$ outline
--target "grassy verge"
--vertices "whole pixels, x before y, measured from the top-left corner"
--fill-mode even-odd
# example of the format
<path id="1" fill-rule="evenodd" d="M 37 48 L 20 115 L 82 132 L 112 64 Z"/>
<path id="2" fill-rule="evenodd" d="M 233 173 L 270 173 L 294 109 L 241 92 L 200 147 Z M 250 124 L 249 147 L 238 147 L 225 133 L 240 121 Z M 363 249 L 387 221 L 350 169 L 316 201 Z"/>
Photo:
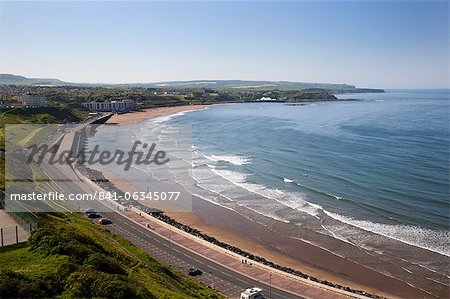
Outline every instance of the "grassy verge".
<path id="1" fill-rule="evenodd" d="M 84 119 L 88 116 L 88 111 L 79 105 L 71 104 L 64 104 L 57 107 L 33 108 L 17 108 L 0 110 L 0 149 L 4 149 L 4 140 L 5 136 L 4 127 L 5 124 L 38 124 L 59 123 L 78 122 Z"/>
<path id="2" fill-rule="evenodd" d="M 88 111 L 83 107 L 77 104 L 64 103 L 56 107 L 34 108 L 17 108 L 0 110 L 0 152 L 4 150 L 5 144 L 5 131 L 4 126 L 7 124 L 38 124 L 57 123 L 78 122 L 84 119 L 88 116 Z M 5 185 L 4 168 L 5 158 L 3 153 L 0 153 L 0 189 L 4 191 Z M 3 201 L 0 196 L 0 209 L 2 206 Z"/>
<path id="3" fill-rule="evenodd" d="M 140 249 L 121 237 L 112 234 L 103 228 L 92 223 L 79 214 L 46 214 L 40 218 L 39 230 L 34 231 L 28 243 L 0 248 L 0 298 L 17 298 L 21 297 L 32 298 L 40 297 L 67 298 L 93 297 L 106 298 L 223 298 L 221 295 L 192 279 L 157 262 Z"/>

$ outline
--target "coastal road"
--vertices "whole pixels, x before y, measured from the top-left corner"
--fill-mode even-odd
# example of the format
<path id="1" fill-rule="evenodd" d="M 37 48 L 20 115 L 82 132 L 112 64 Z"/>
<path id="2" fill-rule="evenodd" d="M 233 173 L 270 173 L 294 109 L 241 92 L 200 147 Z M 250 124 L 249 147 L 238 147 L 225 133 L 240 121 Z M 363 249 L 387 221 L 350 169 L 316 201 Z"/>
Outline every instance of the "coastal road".
<path id="1" fill-rule="evenodd" d="M 102 212 L 103 215 L 113 220 L 114 224 L 107 226 L 113 233 L 121 235 L 145 251 L 156 259 L 177 269 L 187 274 L 188 268 L 197 268 L 203 271 L 203 275 L 195 277 L 209 286 L 217 290 L 230 298 L 238 298 L 241 290 L 251 287 L 261 287 L 268 299 L 271 293 L 271 298 L 278 299 L 286 299 L 303 298 L 299 295 L 295 295 L 276 288 L 276 286 L 271 286 L 259 282 L 249 277 L 240 274 L 234 271 L 176 244 L 168 240 L 154 232 L 134 222 L 117 212 L 112 211 L 108 213 Z M 92 194 L 95 192 L 94 187 L 81 180 L 73 170 L 66 165 L 43 166 L 43 169 L 50 180 L 51 189 L 62 193 L 85 194 Z M 93 208 L 99 211 L 105 211 L 106 206 L 97 201 L 90 201 L 89 203 L 81 202 L 79 207 L 82 211 L 86 208 Z"/>
<path id="2" fill-rule="evenodd" d="M 171 232 L 154 231 L 143 223 L 135 219 L 136 213 L 126 212 L 113 212 L 117 209 L 97 200 L 76 203 L 72 202 L 72 211 L 83 211 L 88 208 L 92 208 L 107 217 L 113 220 L 113 224 L 107 226 L 113 233 L 121 235 L 145 251 L 151 256 L 165 264 L 187 274 L 189 268 L 197 268 L 203 271 L 203 275 L 194 277 L 230 298 L 238 298 L 240 293 L 244 289 L 252 287 L 259 287 L 263 290 L 267 298 L 281 299 L 302 298 L 306 297 L 311 298 L 321 297 L 326 298 L 354 298 L 359 296 L 304 280 L 289 277 L 270 269 L 248 265 L 249 267 L 240 264 L 239 257 L 228 259 L 228 254 L 212 247 L 201 245 L 195 237 L 183 237 L 195 246 L 190 246 L 178 238 L 183 238 L 181 231 L 169 226 Z M 54 191 L 66 194 L 93 194 L 102 189 L 70 166 L 66 164 L 50 165 L 43 163 L 41 168 L 49 180 L 46 184 Z M 66 133 L 58 151 L 65 151 L 72 146 L 75 137 L 74 130 Z M 275 285 L 269 286 L 269 277 L 272 277 L 272 282 L 277 281 Z M 161 226 L 163 222 L 153 219 L 151 220 L 157 222 Z M 63 211 L 69 211 L 63 207 Z"/>
<path id="3" fill-rule="evenodd" d="M 109 226 L 111 231 L 128 239 L 145 251 L 151 255 L 154 255 L 163 262 L 172 266 L 185 273 L 191 268 L 196 268 L 201 270 L 205 274 L 196 277 L 206 284 L 218 290 L 231 298 L 238 298 L 241 290 L 250 287 L 257 287 L 262 288 L 267 298 L 275 298 L 286 299 L 302 298 L 301 296 L 282 291 L 273 286 L 270 292 L 270 286 L 259 282 L 229 269 L 221 265 L 194 253 L 164 238 L 142 226 L 122 216 L 118 213 L 109 216 L 114 219 L 114 223 Z"/>

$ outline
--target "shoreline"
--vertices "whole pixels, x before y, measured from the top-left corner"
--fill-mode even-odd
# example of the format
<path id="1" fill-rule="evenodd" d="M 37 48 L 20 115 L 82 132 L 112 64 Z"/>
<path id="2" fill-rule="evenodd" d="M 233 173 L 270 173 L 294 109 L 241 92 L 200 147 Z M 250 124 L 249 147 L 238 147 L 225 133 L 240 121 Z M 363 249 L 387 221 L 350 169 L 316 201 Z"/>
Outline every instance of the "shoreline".
<path id="1" fill-rule="evenodd" d="M 250 253 L 256 257 L 261 257 L 280 266 L 296 270 L 307 275 L 323 281 L 327 281 L 332 283 L 378 296 L 390 298 L 416 298 L 423 297 L 424 293 L 402 281 L 398 280 L 336 255 L 317 246 L 298 240 L 292 240 L 288 242 L 283 242 L 280 232 L 285 228 L 283 224 L 278 223 L 273 230 L 268 232 L 266 227 L 257 221 L 252 221 L 242 216 L 238 213 L 198 198 L 193 197 L 193 211 L 179 212 L 164 212 L 165 215 L 180 223 L 229 245 L 233 246 Z M 128 180 L 109 169 L 104 168 L 100 170 L 104 177 L 122 191 L 133 192 L 141 190 Z M 298 256 L 291 256 L 292 249 L 298 252 Z M 156 205 L 157 208 L 164 209 L 163 206 Z M 156 216 L 159 221 L 166 222 Z"/>
<path id="2" fill-rule="evenodd" d="M 285 240 L 279 235 L 284 229 L 289 229 L 287 225 L 273 221 L 275 236 L 257 221 L 252 221 L 234 211 L 229 210 L 209 202 L 196 198 L 193 202 L 193 212 L 164 212 L 168 216 L 183 224 L 198 230 L 221 241 L 271 261 L 275 261 L 279 265 L 292 268 L 312 276 L 363 291 L 381 296 L 391 297 L 395 296 L 404 297 L 421 297 L 425 294 L 419 289 L 409 286 L 408 283 L 370 269 L 365 266 L 346 259 L 312 244 L 299 240 Z M 119 125 L 133 124 L 151 118 L 165 116 L 183 111 L 204 109 L 213 105 L 189 105 L 184 106 L 149 109 L 141 113 L 136 118 L 136 113 L 116 115 L 121 118 L 112 119 L 110 122 L 120 121 Z M 111 171 L 102 170 L 103 175 L 120 189 L 126 191 L 138 190 L 127 179 Z M 257 219 L 263 219 L 266 223 L 267 219 L 258 216 Z M 293 252 L 297 253 L 295 255 L 289 254 Z M 277 245 L 277 240 L 281 242 Z"/>
<path id="3" fill-rule="evenodd" d="M 227 105 L 233 105 L 236 103 L 221 103 L 219 104 L 211 104 L 191 105 L 187 105 L 167 107 L 149 108 L 139 111 L 133 111 L 121 114 L 115 114 L 110 118 L 106 121 L 106 124 L 114 124 L 122 126 L 134 124 L 143 121 L 147 119 L 160 117 L 175 114 L 181 112 L 199 110 L 204 109 L 209 107 Z"/>

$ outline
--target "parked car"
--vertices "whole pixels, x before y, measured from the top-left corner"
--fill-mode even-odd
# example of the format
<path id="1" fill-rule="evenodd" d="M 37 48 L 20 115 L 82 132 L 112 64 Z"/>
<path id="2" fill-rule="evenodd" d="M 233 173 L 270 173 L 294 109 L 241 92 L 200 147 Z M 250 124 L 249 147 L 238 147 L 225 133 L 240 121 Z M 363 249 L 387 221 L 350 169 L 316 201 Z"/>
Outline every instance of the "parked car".
<path id="1" fill-rule="evenodd" d="M 94 212 L 92 213 L 87 214 L 88 216 L 88 218 L 100 218 L 102 217 L 100 213 Z"/>
<path id="2" fill-rule="evenodd" d="M 95 210 L 91 208 L 86 210 L 85 211 L 86 214 L 95 213 Z"/>
<path id="3" fill-rule="evenodd" d="M 198 276 L 203 274 L 203 272 L 202 271 L 198 269 L 190 268 L 188 274 L 191 276 Z"/>
<path id="4" fill-rule="evenodd" d="M 110 219 L 106 218 L 103 218 L 99 220 L 99 224 L 104 225 L 110 224 L 113 223 Z"/>

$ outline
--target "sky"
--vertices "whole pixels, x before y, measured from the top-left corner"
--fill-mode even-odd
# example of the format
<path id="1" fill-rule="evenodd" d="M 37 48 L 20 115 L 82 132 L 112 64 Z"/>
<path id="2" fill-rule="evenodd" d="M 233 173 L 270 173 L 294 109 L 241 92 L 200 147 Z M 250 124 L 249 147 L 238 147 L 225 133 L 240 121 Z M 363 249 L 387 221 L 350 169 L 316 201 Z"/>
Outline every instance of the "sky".
<path id="1" fill-rule="evenodd" d="M 126 1 L 104 2 L 81 1 L 75 2 L 21 2 L 0 0 L 0 73 L 9 73 L 31 77 L 57 78 L 65 81 L 92 83 L 120 83 L 169 81 L 173 80 L 228 79 L 340 83 L 352 84 L 361 87 L 386 88 L 449 88 L 449 1 L 314 1 L 299 1 L 183 2 Z"/>

